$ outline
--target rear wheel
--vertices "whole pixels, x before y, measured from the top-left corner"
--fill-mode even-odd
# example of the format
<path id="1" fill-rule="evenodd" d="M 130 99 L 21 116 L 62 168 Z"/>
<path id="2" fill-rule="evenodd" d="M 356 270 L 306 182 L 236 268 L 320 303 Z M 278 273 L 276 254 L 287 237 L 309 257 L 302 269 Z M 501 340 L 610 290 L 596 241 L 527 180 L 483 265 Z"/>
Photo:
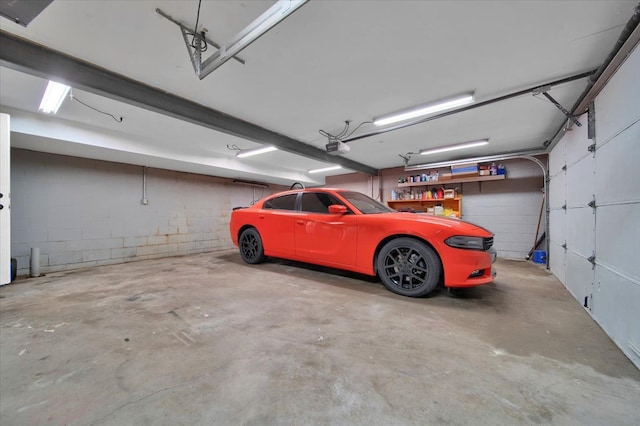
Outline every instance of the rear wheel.
<path id="1" fill-rule="evenodd" d="M 388 290 L 404 296 L 415 297 L 424 297 L 434 290 L 438 283 L 442 268 L 438 257 L 434 250 L 423 242 L 414 239 L 402 237 L 392 240 L 385 244 L 379 254 L 377 261 L 377 271 L 383 283 Z"/>
<path id="2" fill-rule="evenodd" d="M 241 234 L 239 240 L 240 255 L 246 263 L 253 264 L 261 263 L 266 259 L 260 235 L 255 228 L 247 228 Z"/>

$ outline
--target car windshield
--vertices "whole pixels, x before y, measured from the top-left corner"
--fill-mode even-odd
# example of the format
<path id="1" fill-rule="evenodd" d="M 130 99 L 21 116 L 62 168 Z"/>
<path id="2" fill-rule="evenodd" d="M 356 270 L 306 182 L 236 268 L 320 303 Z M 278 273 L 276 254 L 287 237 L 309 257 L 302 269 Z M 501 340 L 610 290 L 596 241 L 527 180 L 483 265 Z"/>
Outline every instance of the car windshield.
<path id="1" fill-rule="evenodd" d="M 375 200 L 361 193 L 355 192 L 346 191 L 344 192 L 340 192 L 340 195 L 346 199 L 350 203 L 358 209 L 361 213 L 366 214 L 374 214 L 395 212 L 396 211 Z"/>

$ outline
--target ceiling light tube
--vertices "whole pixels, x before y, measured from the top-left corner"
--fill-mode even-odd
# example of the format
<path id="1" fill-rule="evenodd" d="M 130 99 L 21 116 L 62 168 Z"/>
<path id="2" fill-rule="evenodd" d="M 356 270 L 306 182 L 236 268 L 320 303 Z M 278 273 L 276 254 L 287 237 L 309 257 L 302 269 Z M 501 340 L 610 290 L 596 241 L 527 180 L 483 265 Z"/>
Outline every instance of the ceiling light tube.
<path id="1" fill-rule="evenodd" d="M 49 81 L 41 102 L 39 107 L 39 111 L 49 114 L 50 113 L 56 114 L 58 110 L 63 102 L 70 89 L 70 87 L 60 83 Z"/>
<path id="2" fill-rule="evenodd" d="M 383 126 L 397 122 L 432 114 L 442 111 L 466 105 L 472 103 L 474 100 L 473 94 L 466 94 L 433 104 L 425 105 L 408 110 L 388 115 L 374 119 L 374 125 L 379 126 Z"/>
<path id="3" fill-rule="evenodd" d="M 464 149 L 476 147 L 486 145 L 490 142 L 486 139 L 481 140 L 452 145 L 437 148 L 421 150 L 419 155 L 426 155 L 439 153 Z"/>
<path id="4" fill-rule="evenodd" d="M 318 169 L 308 170 L 307 174 L 308 173 L 310 174 L 326 172 L 331 171 L 338 170 L 342 168 L 340 165 L 336 165 L 336 166 L 327 167 Z"/>
<path id="5" fill-rule="evenodd" d="M 237 153 L 236 156 L 239 158 L 244 158 L 252 156 L 270 152 L 278 150 L 279 149 L 273 146 L 266 146 L 268 147 L 263 147 L 255 149 L 245 150 L 242 151 Z"/>

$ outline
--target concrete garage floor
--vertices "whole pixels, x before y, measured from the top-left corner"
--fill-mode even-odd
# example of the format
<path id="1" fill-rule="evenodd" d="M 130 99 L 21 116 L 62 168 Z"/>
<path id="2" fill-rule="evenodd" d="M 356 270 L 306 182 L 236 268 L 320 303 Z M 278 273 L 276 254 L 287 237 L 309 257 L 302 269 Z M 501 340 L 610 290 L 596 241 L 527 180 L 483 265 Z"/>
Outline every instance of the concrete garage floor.
<path id="1" fill-rule="evenodd" d="M 551 274 L 542 267 L 526 262 L 499 261 L 496 284 L 465 291 L 458 299 L 441 293 L 426 299 L 410 299 L 387 292 L 380 283 L 350 274 L 281 261 L 255 266 L 245 265 L 236 250 L 59 273 L 21 281 L 0 289 L 0 400 L 0 423 L 8 425 L 70 425 L 353 424 L 380 425 L 403 424 L 640 424 L 640 374 Z"/>

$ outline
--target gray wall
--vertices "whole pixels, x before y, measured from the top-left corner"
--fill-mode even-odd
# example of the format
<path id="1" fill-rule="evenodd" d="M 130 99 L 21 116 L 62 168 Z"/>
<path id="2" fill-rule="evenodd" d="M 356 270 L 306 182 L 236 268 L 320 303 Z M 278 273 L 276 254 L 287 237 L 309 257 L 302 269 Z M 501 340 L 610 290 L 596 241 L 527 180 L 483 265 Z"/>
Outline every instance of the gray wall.
<path id="1" fill-rule="evenodd" d="M 495 234 L 494 241 L 494 246 L 498 252 L 499 257 L 511 259 L 524 259 L 533 246 L 543 198 L 542 190 L 544 185 L 543 173 L 538 165 L 528 160 L 510 160 L 502 162 L 506 166 L 507 179 L 500 181 L 476 182 L 462 184 L 462 215 L 464 220 L 483 226 Z M 543 211 L 539 229 L 540 236 L 545 229 L 545 215 Z M 539 247 L 544 250 L 544 243 Z"/>
<path id="2" fill-rule="evenodd" d="M 533 245 L 542 201 L 543 173 L 539 166 L 529 160 L 509 160 L 503 162 L 508 177 L 502 181 L 477 182 L 461 184 L 444 185 L 448 188 L 458 187 L 462 192 L 462 211 L 463 219 L 487 228 L 495 234 L 494 244 L 499 256 L 503 258 L 524 259 Z M 379 179 L 358 173 L 327 177 L 327 186 L 345 188 L 359 191 L 378 199 L 380 193 L 384 203 L 390 198 L 391 191 L 396 188 L 398 177 L 407 175 L 403 168 L 384 169 Z M 545 229 L 543 213 L 540 229 L 540 235 Z"/>
<path id="3" fill-rule="evenodd" d="M 261 189 L 232 183 L 226 179 L 155 169 L 147 169 L 147 191 L 148 205 L 142 205 L 143 167 L 36 152 L 14 148 L 11 153 L 12 195 L 12 236 L 11 253 L 18 261 L 18 274 L 29 274 L 30 247 L 40 247 L 41 273 L 169 256 L 228 249 L 234 247 L 229 236 L 228 224 L 232 207 L 250 204 L 254 196 L 258 198 L 280 188 Z"/>

